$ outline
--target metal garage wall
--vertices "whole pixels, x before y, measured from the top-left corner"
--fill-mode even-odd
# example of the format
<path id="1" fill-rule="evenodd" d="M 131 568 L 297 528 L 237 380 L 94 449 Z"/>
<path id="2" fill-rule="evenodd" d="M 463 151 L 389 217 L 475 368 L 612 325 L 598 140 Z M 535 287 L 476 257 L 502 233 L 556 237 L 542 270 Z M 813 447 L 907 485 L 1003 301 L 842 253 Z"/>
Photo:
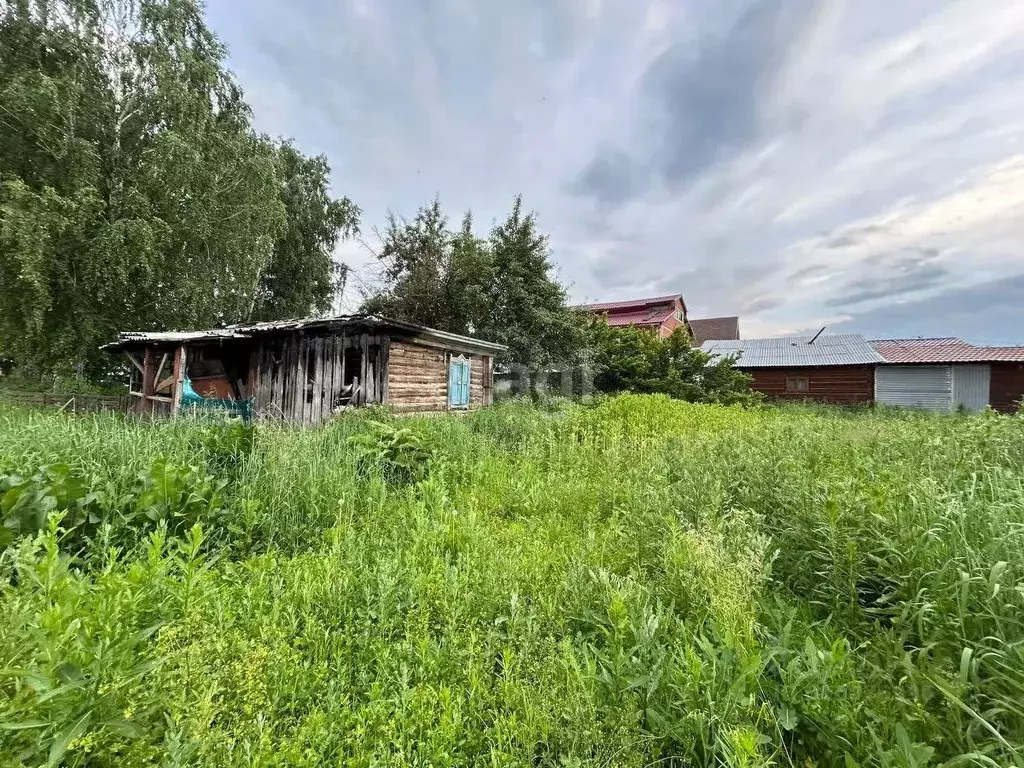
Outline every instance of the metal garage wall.
<path id="1" fill-rule="evenodd" d="M 879 365 L 876 369 L 875 390 L 876 402 L 889 405 L 920 408 L 937 411 L 950 411 L 952 406 L 952 382 L 951 367 L 947 365 L 936 366 L 924 365 Z"/>
<path id="2" fill-rule="evenodd" d="M 977 364 L 971 365 L 961 364 L 952 366 L 953 402 L 955 407 L 962 406 L 969 411 L 975 412 L 983 410 L 989 402 L 991 365 L 987 364 Z"/>

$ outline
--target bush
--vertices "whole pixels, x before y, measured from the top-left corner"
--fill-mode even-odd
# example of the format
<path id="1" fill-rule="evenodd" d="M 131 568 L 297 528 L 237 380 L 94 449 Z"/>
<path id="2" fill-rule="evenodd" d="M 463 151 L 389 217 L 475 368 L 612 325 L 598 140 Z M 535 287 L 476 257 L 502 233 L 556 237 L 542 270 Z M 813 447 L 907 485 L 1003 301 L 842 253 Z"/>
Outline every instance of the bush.
<path id="1" fill-rule="evenodd" d="M 662 338 L 651 331 L 633 326 L 611 327 L 601 320 L 592 325 L 594 386 L 598 392 L 629 392 L 647 394 L 666 394 L 674 398 L 693 402 L 754 405 L 763 401 L 763 395 L 750 389 L 752 377 L 733 367 L 734 360 L 730 358 L 715 359 L 710 355 L 691 347 L 689 336 L 679 327 L 668 338 Z"/>

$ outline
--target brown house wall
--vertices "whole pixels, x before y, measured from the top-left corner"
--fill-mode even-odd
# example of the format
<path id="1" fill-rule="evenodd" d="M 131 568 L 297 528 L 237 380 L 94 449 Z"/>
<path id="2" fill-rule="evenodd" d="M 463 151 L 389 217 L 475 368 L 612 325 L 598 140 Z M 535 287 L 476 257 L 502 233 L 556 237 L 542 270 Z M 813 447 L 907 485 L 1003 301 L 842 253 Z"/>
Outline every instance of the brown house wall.
<path id="1" fill-rule="evenodd" d="M 402 341 L 392 340 L 390 344 L 387 377 L 387 403 L 398 411 L 448 411 L 448 360 L 453 353 L 449 350 Z M 492 361 L 488 356 L 466 355 L 470 361 L 470 408 L 475 408 L 490 402 L 490 388 L 485 389 L 485 369 L 489 369 Z"/>
<path id="2" fill-rule="evenodd" d="M 788 400 L 811 400 L 843 404 L 870 403 L 874 402 L 874 366 L 839 366 L 834 367 L 800 368 L 766 368 L 748 369 L 744 372 L 753 375 L 752 389 L 763 393 L 771 399 Z M 790 377 L 807 377 L 809 387 L 808 393 L 786 393 L 786 380 Z"/>
<path id="3" fill-rule="evenodd" d="M 997 362 L 991 364 L 990 392 L 989 402 L 994 409 L 1007 413 L 1012 413 L 1016 411 L 1017 404 L 1024 395 L 1024 363 Z"/>

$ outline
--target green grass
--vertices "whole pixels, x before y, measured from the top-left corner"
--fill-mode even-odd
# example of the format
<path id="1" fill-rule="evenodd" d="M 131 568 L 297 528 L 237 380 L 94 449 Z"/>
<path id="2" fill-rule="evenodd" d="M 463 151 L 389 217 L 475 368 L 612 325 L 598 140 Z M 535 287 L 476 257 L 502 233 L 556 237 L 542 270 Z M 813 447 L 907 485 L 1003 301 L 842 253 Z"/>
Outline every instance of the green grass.
<path id="1" fill-rule="evenodd" d="M 0 408 L 0 511 L 10 533 L 0 566 L 0 764 L 132 765 L 595 766 L 1024 765 L 1024 418 L 999 416 L 947 417 L 807 408 L 751 409 L 691 405 L 653 396 L 625 396 L 591 405 L 542 408 L 512 403 L 463 417 L 401 419 L 367 413 L 304 432 L 263 425 L 254 431 L 189 421 L 151 423 Z"/>

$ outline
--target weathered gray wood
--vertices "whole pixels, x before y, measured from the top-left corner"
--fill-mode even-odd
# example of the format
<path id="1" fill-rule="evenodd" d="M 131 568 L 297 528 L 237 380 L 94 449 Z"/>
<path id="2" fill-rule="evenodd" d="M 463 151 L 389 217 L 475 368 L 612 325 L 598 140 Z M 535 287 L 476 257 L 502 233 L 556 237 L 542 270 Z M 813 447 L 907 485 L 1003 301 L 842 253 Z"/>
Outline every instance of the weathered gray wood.
<path id="1" fill-rule="evenodd" d="M 187 348 L 182 345 L 176 348 L 174 357 L 173 370 L 173 377 L 174 381 L 170 401 L 171 416 L 178 416 L 180 409 L 187 363 Z"/>
<path id="2" fill-rule="evenodd" d="M 346 367 L 346 352 L 350 339 L 344 332 L 339 339 L 337 347 L 337 359 L 336 363 L 337 367 L 337 388 L 335 394 L 336 398 L 340 394 L 345 385 Z"/>
<path id="3" fill-rule="evenodd" d="M 359 342 L 362 353 L 362 358 L 359 362 L 359 381 L 362 385 L 359 401 L 360 406 L 364 406 L 369 402 L 373 402 L 372 396 L 373 386 L 373 378 L 372 374 L 373 370 L 370 365 L 370 333 L 359 334 Z"/>
<path id="4" fill-rule="evenodd" d="M 160 392 L 165 390 L 169 388 L 175 383 L 176 379 L 175 375 L 173 374 L 162 380 L 158 380 L 157 384 L 155 386 L 155 391 Z"/>
<path id="5" fill-rule="evenodd" d="M 311 424 L 319 424 L 323 417 L 324 385 L 324 338 L 319 336 L 314 339 L 313 345 L 314 365 L 313 398 L 310 411 L 307 415 L 307 421 Z"/>
<path id="6" fill-rule="evenodd" d="M 145 371 L 143 366 L 134 355 L 131 354 L 125 350 L 124 354 L 139 372 L 139 373 L 144 375 Z"/>
<path id="7" fill-rule="evenodd" d="M 306 373 L 305 369 L 306 357 L 306 339 L 303 335 L 294 340 L 293 346 L 295 351 L 295 356 L 293 368 L 293 380 L 290 399 L 291 405 L 290 419 L 296 423 L 301 423 L 304 403 Z"/>
<path id="8" fill-rule="evenodd" d="M 289 409 L 286 400 L 287 386 L 290 378 L 291 366 L 291 344 L 289 339 L 283 339 L 276 343 L 276 356 L 277 360 L 274 390 L 274 411 L 282 419 L 287 418 Z"/>
<path id="9" fill-rule="evenodd" d="M 379 365 L 379 386 L 378 390 L 379 394 L 379 401 L 385 404 L 389 402 L 389 385 L 388 380 L 389 376 L 390 354 L 390 339 L 387 337 L 382 337 L 380 341 L 380 351 L 378 355 Z"/>
<path id="10" fill-rule="evenodd" d="M 309 382 L 308 367 L 308 363 L 311 344 L 311 340 L 304 336 L 300 340 L 299 387 L 298 396 L 297 419 L 298 423 L 304 423 L 309 404 L 307 399 Z"/>
<path id="11" fill-rule="evenodd" d="M 261 370 L 260 366 L 261 350 L 261 346 L 256 346 L 250 350 L 248 374 L 244 396 L 248 397 L 252 408 L 255 412 L 260 410 L 259 400 L 261 387 L 260 386 Z"/>
<path id="12" fill-rule="evenodd" d="M 326 339 L 325 360 L 325 389 L 326 387 L 323 418 L 330 418 L 333 408 L 337 390 L 336 383 L 338 338 L 337 334 L 332 334 Z"/>
<path id="13" fill-rule="evenodd" d="M 161 357 L 154 379 L 159 383 L 161 380 L 161 375 L 168 359 L 168 353 L 164 352 Z M 161 390 L 162 388 L 158 383 L 157 387 L 157 391 Z M 173 374 L 169 379 L 173 382 Z"/>
<path id="14" fill-rule="evenodd" d="M 257 348 L 256 352 L 258 368 L 257 371 L 258 378 L 257 383 L 257 409 L 262 412 L 266 410 L 269 404 L 270 397 L 272 394 L 271 361 L 265 344 L 261 343 Z"/>

